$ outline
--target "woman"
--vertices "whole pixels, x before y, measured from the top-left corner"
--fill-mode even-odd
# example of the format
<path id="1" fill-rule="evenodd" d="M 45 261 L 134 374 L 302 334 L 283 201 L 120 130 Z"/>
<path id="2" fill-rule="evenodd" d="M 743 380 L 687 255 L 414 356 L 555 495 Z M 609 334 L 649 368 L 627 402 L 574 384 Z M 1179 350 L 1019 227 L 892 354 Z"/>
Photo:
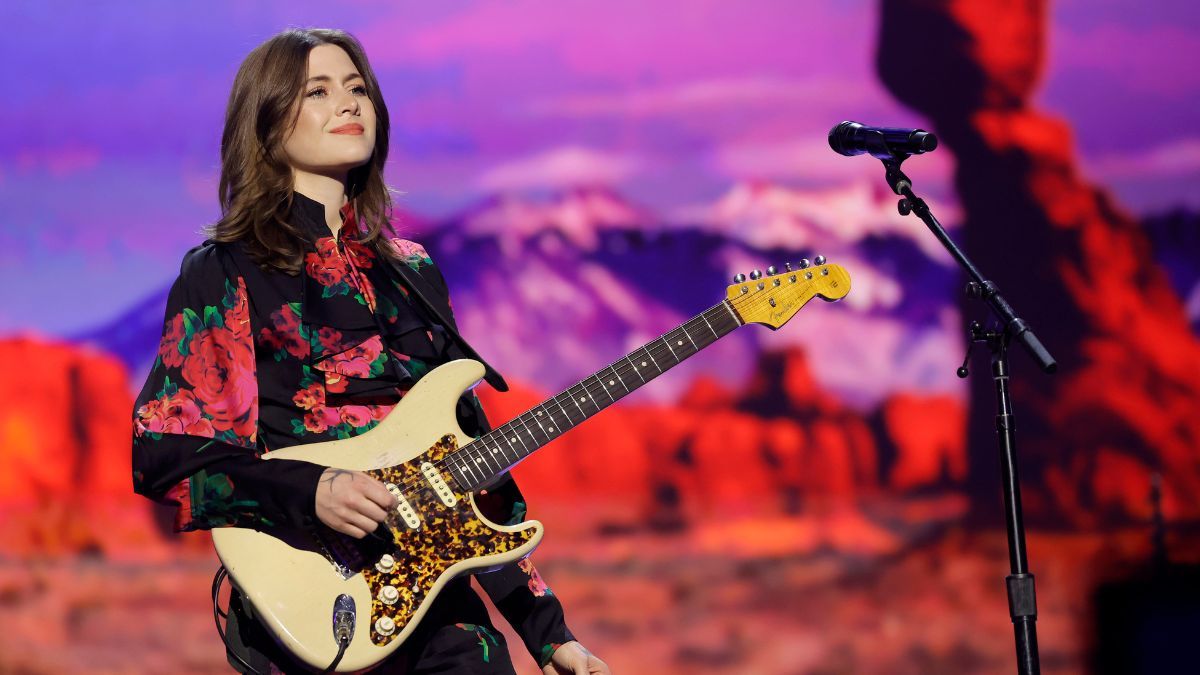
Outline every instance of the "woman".
<path id="1" fill-rule="evenodd" d="M 134 485 L 139 494 L 178 506 L 177 531 L 227 526 L 313 525 L 314 519 L 334 530 L 360 539 L 375 530 L 396 501 L 380 483 L 363 472 L 338 470 L 296 460 L 263 460 L 259 454 L 287 446 L 345 438 L 365 432 L 383 418 L 418 378 L 440 363 L 474 353 L 456 333 L 444 278 L 418 243 L 388 237 L 391 201 L 382 176 L 388 150 L 388 115 L 377 81 L 358 41 L 337 30 L 288 30 L 253 49 L 238 72 L 226 112 L 219 191 L 223 217 L 210 229 L 211 238 L 187 253 L 170 294 L 158 357 L 135 406 Z M 414 633 L 379 671 L 513 673 L 504 639 L 491 625 L 484 605 L 464 577 L 446 586 Z M 608 673 L 607 666 L 576 642 L 565 625 L 561 605 L 528 561 L 477 578 L 546 673 Z M 231 664 L 242 671 L 299 670 L 299 665 L 273 642 L 235 590 L 232 596 L 228 640 Z M 481 507 L 497 522 L 523 520 L 525 504 L 511 478 L 481 496 Z M 465 432 L 476 435 L 489 429 L 477 399 L 469 393 L 459 402 L 458 418 Z"/>

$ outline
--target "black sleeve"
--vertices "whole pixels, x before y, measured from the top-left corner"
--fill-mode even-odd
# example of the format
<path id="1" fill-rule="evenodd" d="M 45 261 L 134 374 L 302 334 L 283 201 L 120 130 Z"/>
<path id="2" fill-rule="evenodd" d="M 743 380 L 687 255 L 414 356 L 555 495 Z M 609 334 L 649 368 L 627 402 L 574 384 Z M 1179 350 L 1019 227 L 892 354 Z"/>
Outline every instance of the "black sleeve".
<path id="1" fill-rule="evenodd" d="M 189 251 L 168 297 L 164 328 L 156 359 L 134 406 L 132 455 L 134 491 L 152 499 L 177 506 L 176 531 L 185 531 L 223 526 L 260 527 L 282 524 L 298 525 L 315 515 L 315 489 L 324 466 L 296 460 L 263 460 L 258 451 L 258 386 L 245 280 L 239 275 L 227 272 L 216 244 L 205 244 Z"/>

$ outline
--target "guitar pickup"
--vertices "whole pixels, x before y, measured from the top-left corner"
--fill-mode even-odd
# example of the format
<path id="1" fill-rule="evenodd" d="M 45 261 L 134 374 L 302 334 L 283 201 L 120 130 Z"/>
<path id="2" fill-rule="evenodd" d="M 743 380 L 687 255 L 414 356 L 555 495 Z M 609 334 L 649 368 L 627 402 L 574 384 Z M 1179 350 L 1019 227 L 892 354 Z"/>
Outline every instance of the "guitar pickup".
<path id="1" fill-rule="evenodd" d="M 411 529 L 418 529 L 420 526 L 420 519 L 417 513 L 398 486 L 391 482 L 384 484 L 388 490 L 398 501 L 396 511 Z"/>
<path id="2" fill-rule="evenodd" d="M 440 500 L 448 507 L 454 506 L 457 501 L 457 497 L 447 484 L 436 467 L 431 462 L 425 462 L 421 464 L 421 471 L 432 487 Z"/>

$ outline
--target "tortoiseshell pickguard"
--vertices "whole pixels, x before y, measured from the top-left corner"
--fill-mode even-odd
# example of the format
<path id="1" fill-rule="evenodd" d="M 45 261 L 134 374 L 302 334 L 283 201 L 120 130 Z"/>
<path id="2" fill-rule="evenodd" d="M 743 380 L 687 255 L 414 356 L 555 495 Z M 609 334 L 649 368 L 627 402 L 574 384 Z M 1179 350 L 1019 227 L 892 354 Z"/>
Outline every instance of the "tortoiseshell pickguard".
<path id="1" fill-rule="evenodd" d="M 372 608 L 370 622 L 371 639 L 378 646 L 388 645 L 406 627 L 441 575 L 452 565 L 464 560 L 511 551 L 527 543 L 534 535 L 534 529 L 517 532 L 504 532 L 493 529 L 477 517 L 466 494 L 456 493 L 458 499 L 453 507 L 448 507 L 440 500 L 419 468 L 425 462 L 437 463 L 458 449 L 454 435 L 446 435 L 422 455 L 402 464 L 365 472 L 382 482 L 399 485 L 421 519 L 420 528 L 412 529 L 399 517 L 389 518 L 395 544 L 396 567 L 386 574 L 370 565 L 361 571 L 372 593 Z M 391 617 L 397 626 L 392 635 L 380 635 L 374 624 L 382 616 Z M 380 600 L 380 590 L 389 585 L 396 588 L 400 598 L 391 606 Z M 451 477 L 444 469 L 441 475 L 448 485 L 455 485 Z"/>

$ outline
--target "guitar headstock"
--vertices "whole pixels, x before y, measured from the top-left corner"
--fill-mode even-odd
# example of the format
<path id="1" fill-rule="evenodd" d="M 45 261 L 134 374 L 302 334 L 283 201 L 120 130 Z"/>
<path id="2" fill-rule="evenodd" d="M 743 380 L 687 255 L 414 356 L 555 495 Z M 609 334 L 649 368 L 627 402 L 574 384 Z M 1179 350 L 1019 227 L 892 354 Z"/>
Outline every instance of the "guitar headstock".
<path id="1" fill-rule="evenodd" d="M 832 302 L 842 298 L 850 291 L 850 277 L 845 269 L 835 264 L 826 264 L 824 256 L 816 256 L 813 262 L 803 259 L 793 267 L 791 263 L 786 264 L 784 270 L 779 271 L 773 266 L 769 267 L 766 276 L 754 269 L 749 278 L 739 273 L 735 278 L 735 283 L 727 287 L 727 301 L 743 323 L 760 323 L 776 329 L 782 326 L 814 296 Z"/>

